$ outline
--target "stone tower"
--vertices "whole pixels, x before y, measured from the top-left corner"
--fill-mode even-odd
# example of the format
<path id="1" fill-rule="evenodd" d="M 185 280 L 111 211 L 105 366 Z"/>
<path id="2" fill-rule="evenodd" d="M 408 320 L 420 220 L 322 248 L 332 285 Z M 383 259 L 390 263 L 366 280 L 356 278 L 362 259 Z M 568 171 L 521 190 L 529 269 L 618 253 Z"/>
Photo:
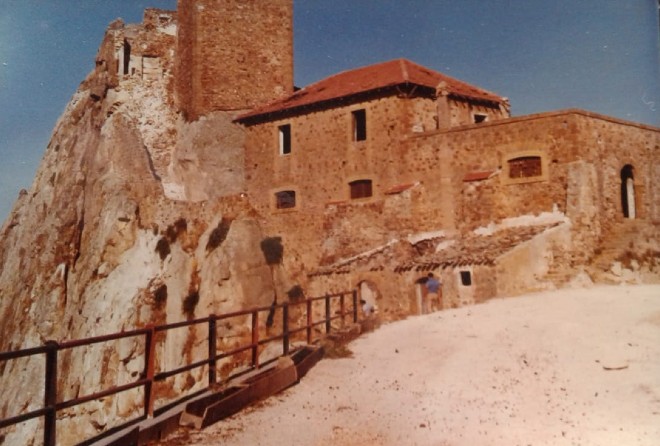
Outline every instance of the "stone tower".
<path id="1" fill-rule="evenodd" d="M 293 0 L 178 0 L 178 25 L 176 90 L 178 106 L 188 120 L 195 120 L 200 116 L 216 110 L 245 110 L 292 93 L 293 89 Z"/>

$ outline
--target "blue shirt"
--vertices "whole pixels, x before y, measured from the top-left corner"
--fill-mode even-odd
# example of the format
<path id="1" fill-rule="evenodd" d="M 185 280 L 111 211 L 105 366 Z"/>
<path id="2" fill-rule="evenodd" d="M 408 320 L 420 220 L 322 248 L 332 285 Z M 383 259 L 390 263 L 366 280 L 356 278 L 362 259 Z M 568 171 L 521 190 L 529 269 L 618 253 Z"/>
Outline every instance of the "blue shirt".
<path id="1" fill-rule="evenodd" d="M 437 293 L 440 287 L 441 287 L 441 283 L 435 278 L 433 277 L 429 277 L 431 278 L 428 278 L 425 284 L 426 287 L 429 293 Z"/>

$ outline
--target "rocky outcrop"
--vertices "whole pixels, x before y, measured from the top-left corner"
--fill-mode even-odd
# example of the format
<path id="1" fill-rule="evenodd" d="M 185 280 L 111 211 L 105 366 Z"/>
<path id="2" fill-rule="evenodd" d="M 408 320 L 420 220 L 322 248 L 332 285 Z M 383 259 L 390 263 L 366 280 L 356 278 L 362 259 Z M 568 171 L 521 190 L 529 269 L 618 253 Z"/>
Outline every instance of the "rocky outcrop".
<path id="1" fill-rule="evenodd" d="M 94 70 L 76 92 L 58 122 L 31 189 L 22 192 L 0 234 L 0 319 L 0 351 L 37 346 L 48 340 L 75 339 L 116 332 L 152 324 L 171 322 L 257 305 L 270 304 L 277 289 L 283 289 L 286 275 L 272 273 L 260 246 L 265 237 L 242 191 L 242 129 L 232 122 L 233 114 L 220 112 L 193 123 L 183 122 L 172 105 L 172 56 L 175 47 L 171 20 L 162 20 L 163 28 L 113 23 L 106 33 Z M 60 361 L 59 393 L 64 400 L 133 379 L 140 370 L 139 358 L 143 348 L 136 340 L 113 345 L 66 351 Z M 126 396 L 73 408 L 62 414 L 59 444 L 67 444 L 96 434 L 123 417 L 134 415 L 140 403 Z M 0 408 L 0 417 L 16 414 L 16 408 L 38 408 L 43 402 L 43 388 L 32 384 L 43 380 L 43 359 L 10 361 L 0 369 L 4 406 Z M 184 355 L 195 349 L 193 332 L 170 336 L 159 355 L 166 366 L 178 365 Z M 36 423 L 25 423 L 4 438 L 11 444 L 25 444 L 38 430 Z M 194 380 L 181 379 L 171 384 L 175 392 L 195 386 Z M 172 20 L 173 13 L 155 12 Z"/>

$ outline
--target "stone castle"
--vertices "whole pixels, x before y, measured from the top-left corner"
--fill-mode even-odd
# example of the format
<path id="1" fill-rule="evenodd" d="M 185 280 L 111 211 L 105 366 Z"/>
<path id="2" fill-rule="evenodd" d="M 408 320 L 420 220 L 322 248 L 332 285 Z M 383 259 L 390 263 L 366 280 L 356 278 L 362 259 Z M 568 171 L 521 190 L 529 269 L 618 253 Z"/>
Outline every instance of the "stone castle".
<path id="1" fill-rule="evenodd" d="M 58 122 L 31 190 L 22 192 L 0 233 L 0 351 L 30 347 L 51 339 L 75 339 L 229 311 L 309 295 L 358 288 L 363 298 L 377 305 L 381 319 L 392 320 L 420 312 L 424 277 L 432 270 L 444 280 L 444 309 L 476 303 L 495 297 L 593 282 L 658 282 L 660 275 L 658 228 L 660 220 L 660 129 L 574 109 L 511 118 L 507 99 L 402 58 L 340 73 L 298 90 L 293 84 L 293 0 L 179 0 L 177 11 L 147 9 L 142 24 L 111 23 L 100 46 L 95 67 L 78 89 Z M 67 398 L 133 376 L 141 369 L 139 344 L 66 355 L 59 387 Z M 140 405 L 137 397 L 129 395 L 83 408 L 88 424 L 68 416 L 61 421 L 73 439 L 102 430 L 113 419 L 130 417 Z M 176 366 L 203 348 L 201 332 L 165 339 L 158 353 L 167 366 Z M 29 404 L 30 382 L 43 376 L 43 365 L 34 364 L 21 383 L 4 380 L 23 365 L 0 368 L 0 385 L 13 406 Z M 200 377 L 173 382 L 172 394 L 197 388 Z M 276 264 L 267 260 L 264 246 L 274 246 L 283 254 Z M 76 364 L 101 364 L 101 370 L 75 374 Z M 243 334 L 240 327 L 231 327 L 224 343 Z"/>

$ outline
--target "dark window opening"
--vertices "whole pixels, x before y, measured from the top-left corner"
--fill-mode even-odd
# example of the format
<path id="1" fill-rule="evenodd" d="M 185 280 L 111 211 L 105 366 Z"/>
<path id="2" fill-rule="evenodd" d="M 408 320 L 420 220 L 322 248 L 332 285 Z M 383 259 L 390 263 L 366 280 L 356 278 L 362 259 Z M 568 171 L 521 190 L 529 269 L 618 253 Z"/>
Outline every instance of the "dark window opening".
<path id="1" fill-rule="evenodd" d="M 623 214 L 624 218 L 634 218 L 635 214 L 634 183 L 633 166 L 629 164 L 623 167 L 620 173 L 621 177 L 621 201 Z"/>
<path id="2" fill-rule="evenodd" d="M 509 168 L 509 178 L 515 178 L 536 177 L 542 175 L 542 165 L 540 156 L 528 156 L 526 157 L 521 157 L 509 160 L 508 162 Z"/>
<path id="3" fill-rule="evenodd" d="M 483 114 L 474 114 L 474 123 L 479 124 L 487 121 L 487 115 Z"/>
<path id="4" fill-rule="evenodd" d="M 282 191 L 275 193 L 276 203 L 276 209 L 288 209 L 296 207 L 296 195 L 295 191 L 288 190 L 286 191 Z"/>
<path id="5" fill-rule="evenodd" d="M 291 127 L 288 123 L 287 125 L 283 125 L 279 127 L 279 138 L 280 154 L 284 155 L 291 153 Z"/>
<path id="6" fill-rule="evenodd" d="M 131 46 L 127 40 L 124 40 L 124 45 L 123 49 L 124 51 L 123 70 L 123 74 L 125 75 L 129 74 L 130 59 L 131 51 Z"/>
<path id="7" fill-rule="evenodd" d="M 469 271 L 460 271 L 461 282 L 463 286 L 471 286 L 472 282 L 471 276 L 471 272 Z"/>
<path id="8" fill-rule="evenodd" d="M 350 195 L 351 199 L 367 198 L 372 196 L 372 180 L 364 179 L 360 180 L 353 181 L 349 183 L 350 189 Z"/>
<path id="9" fill-rule="evenodd" d="M 357 111 L 352 112 L 353 132 L 353 141 L 362 141 L 366 140 L 367 136 L 366 121 L 366 109 L 356 110 Z"/>

